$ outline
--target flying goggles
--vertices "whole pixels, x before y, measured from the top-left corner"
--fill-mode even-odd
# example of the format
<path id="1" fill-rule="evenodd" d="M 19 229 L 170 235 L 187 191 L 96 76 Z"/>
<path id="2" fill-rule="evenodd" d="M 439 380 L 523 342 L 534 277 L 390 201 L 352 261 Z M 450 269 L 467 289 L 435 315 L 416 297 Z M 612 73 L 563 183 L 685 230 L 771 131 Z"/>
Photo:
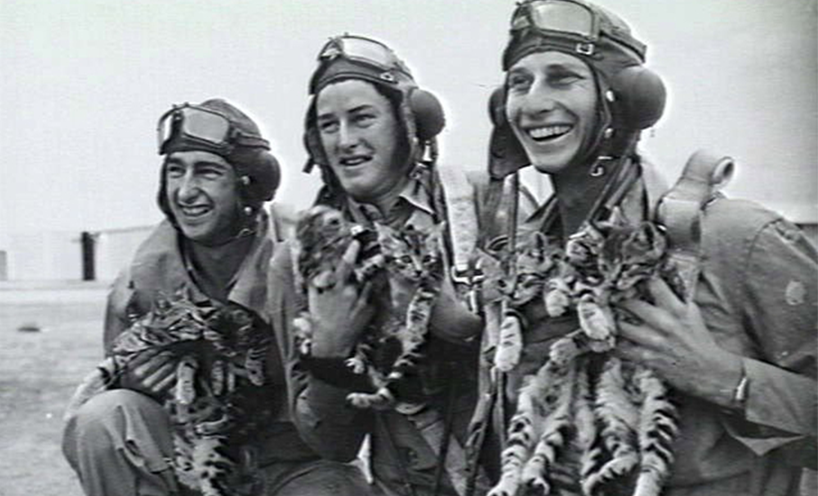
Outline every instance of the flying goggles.
<path id="1" fill-rule="evenodd" d="M 351 62 L 368 70 L 366 75 L 373 76 L 384 82 L 396 84 L 400 75 L 404 78 L 412 79 L 411 73 L 407 66 L 401 61 L 389 47 L 378 41 L 364 37 L 345 34 L 346 35 L 331 38 L 319 52 L 318 61 L 321 68 L 326 69 L 330 63 L 340 60 L 345 60 Z M 325 70 L 320 69 L 314 74 L 310 84 L 310 90 L 314 94 L 318 83 L 325 74 Z M 350 68 L 349 73 L 358 73 L 354 69 Z"/>
<path id="2" fill-rule="evenodd" d="M 160 155 L 167 153 L 166 148 L 171 141 L 180 141 L 195 148 L 213 152 L 220 155 L 230 154 L 235 146 L 259 147 L 269 151 L 269 142 L 257 135 L 251 135 L 238 130 L 228 118 L 216 111 L 187 103 L 179 105 L 174 105 L 172 109 L 161 116 L 157 124 L 158 150 Z"/>
<path id="3" fill-rule="evenodd" d="M 626 31 L 614 26 L 608 15 L 593 6 L 574 0 L 527 0 L 519 4 L 512 15 L 511 26 L 512 37 L 520 39 L 531 33 L 537 34 L 556 44 L 564 44 L 566 48 L 583 55 L 595 55 L 598 43 L 604 43 L 606 38 L 625 47 L 641 59 L 645 51 L 645 45 L 630 36 Z"/>

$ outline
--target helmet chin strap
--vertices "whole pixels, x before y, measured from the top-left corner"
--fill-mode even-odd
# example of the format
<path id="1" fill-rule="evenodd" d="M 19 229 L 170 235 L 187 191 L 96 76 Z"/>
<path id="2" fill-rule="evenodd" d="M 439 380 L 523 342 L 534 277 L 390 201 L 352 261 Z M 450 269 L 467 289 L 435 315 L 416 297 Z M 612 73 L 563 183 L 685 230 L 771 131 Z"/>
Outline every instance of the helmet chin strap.
<path id="1" fill-rule="evenodd" d="M 600 152 L 591 167 L 589 174 L 593 177 L 597 177 L 607 174 L 604 187 L 588 214 L 586 221 L 593 223 L 609 215 L 614 207 L 619 203 L 628 191 L 635 180 L 639 179 L 641 172 L 634 155 L 634 151 L 640 135 L 638 130 L 629 131 L 619 130 L 620 136 L 611 135 L 600 147 Z"/>

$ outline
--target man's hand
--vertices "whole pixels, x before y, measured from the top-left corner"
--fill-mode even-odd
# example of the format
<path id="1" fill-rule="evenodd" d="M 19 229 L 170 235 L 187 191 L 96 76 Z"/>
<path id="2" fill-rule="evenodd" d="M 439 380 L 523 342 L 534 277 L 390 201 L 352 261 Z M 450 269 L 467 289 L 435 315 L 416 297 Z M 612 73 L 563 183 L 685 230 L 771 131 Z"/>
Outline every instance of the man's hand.
<path id="1" fill-rule="evenodd" d="M 360 289 L 348 282 L 360 249 L 360 242 L 353 240 L 336 267 L 336 284 L 319 292 L 312 284 L 308 284 L 308 303 L 313 322 L 312 355 L 317 358 L 347 358 L 351 353 L 361 333 L 374 315 L 374 306 L 368 302 L 371 291 L 371 283 L 367 283 Z"/>
<path id="2" fill-rule="evenodd" d="M 430 321 L 431 331 L 437 336 L 452 341 L 458 341 L 476 336 L 482 331 L 483 323 L 480 317 L 470 311 L 466 303 L 459 299 L 451 279 L 444 274 L 441 291 L 433 308 Z"/>
<path id="3" fill-rule="evenodd" d="M 678 298 L 663 280 L 651 280 L 648 285 L 656 305 L 638 300 L 631 300 L 619 305 L 637 319 L 623 318 L 619 320 L 620 338 L 616 349 L 618 356 L 650 368 L 675 387 L 689 394 L 725 407 L 730 406 L 734 389 L 741 379 L 741 358 L 721 348 L 706 327 L 698 307 L 694 302 L 686 303 Z"/>
<path id="4" fill-rule="evenodd" d="M 164 398 L 176 382 L 176 367 L 178 362 L 169 351 L 161 351 L 157 353 L 139 353 L 129 362 L 120 380 L 123 387 L 144 393 L 158 399 Z"/>

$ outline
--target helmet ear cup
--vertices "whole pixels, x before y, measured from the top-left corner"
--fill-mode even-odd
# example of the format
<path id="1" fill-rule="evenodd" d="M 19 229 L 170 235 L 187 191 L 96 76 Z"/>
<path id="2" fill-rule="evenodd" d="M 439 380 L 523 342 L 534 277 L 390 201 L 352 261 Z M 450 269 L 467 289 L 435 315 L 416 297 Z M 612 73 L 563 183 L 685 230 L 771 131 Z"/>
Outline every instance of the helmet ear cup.
<path id="1" fill-rule="evenodd" d="M 611 82 L 611 87 L 617 100 L 616 109 L 618 124 L 630 130 L 639 130 L 648 128 L 654 125 L 662 116 L 666 101 L 666 89 L 661 79 L 657 74 L 643 66 L 631 66 L 617 73 Z"/>
<path id="2" fill-rule="evenodd" d="M 435 95 L 430 92 L 417 88 L 413 88 L 408 95 L 408 104 L 414 118 L 417 132 L 417 136 L 420 141 L 426 141 L 431 139 L 441 132 L 445 125 L 445 117 L 442 105 Z"/>
<path id="3" fill-rule="evenodd" d="M 315 97 L 313 97 L 306 114 L 305 121 L 305 130 L 303 136 L 303 143 L 308 154 L 308 158 L 302 172 L 310 173 L 314 164 L 323 165 L 327 163 L 326 155 L 323 148 L 320 138 L 316 123 Z"/>
<path id="4" fill-rule="evenodd" d="M 321 165 L 327 163 L 326 157 L 315 125 L 306 127 L 303 137 L 304 144 L 309 156 L 307 163 L 304 168 L 303 172 L 310 173 L 313 165 L 317 164 Z"/>
<path id="5" fill-rule="evenodd" d="M 501 179 L 530 164 L 527 154 L 512 130 L 506 117 L 505 108 L 506 92 L 504 86 L 500 86 L 493 91 L 489 99 L 488 106 L 489 116 L 493 125 L 489 146 L 488 168 L 490 176 L 494 179 Z"/>
<path id="6" fill-rule="evenodd" d="M 492 93 L 489 99 L 488 106 L 489 116 L 493 125 L 496 127 L 501 127 L 507 125 L 507 120 L 505 110 L 506 91 L 504 86 L 498 86 Z"/>

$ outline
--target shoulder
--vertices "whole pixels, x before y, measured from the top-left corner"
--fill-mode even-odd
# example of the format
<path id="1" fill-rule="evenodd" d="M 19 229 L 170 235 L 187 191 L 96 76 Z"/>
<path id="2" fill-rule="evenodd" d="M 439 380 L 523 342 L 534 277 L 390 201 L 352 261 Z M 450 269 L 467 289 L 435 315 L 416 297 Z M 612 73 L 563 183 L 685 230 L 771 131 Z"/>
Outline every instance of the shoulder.
<path id="1" fill-rule="evenodd" d="M 148 270 L 161 271 L 169 258 L 179 258 L 179 253 L 177 233 L 169 221 L 165 220 L 156 226 L 146 239 L 140 244 L 135 253 L 131 263 L 132 268 L 139 270 Z"/>
<path id="2" fill-rule="evenodd" d="M 712 242 L 720 244 L 751 241 L 766 227 L 775 222 L 785 220 L 780 214 L 751 201 L 725 198 L 717 198 L 705 207 L 702 219 L 702 234 L 707 238 L 712 238 Z"/>
<path id="3" fill-rule="evenodd" d="M 720 198 L 708 204 L 702 217 L 702 245 L 705 256 L 717 263 L 745 266 L 760 257 L 768 259 L 796 256 L 800 253 L 808 258 L 815 258 L 814 248 L 806 239 L 801 230 L 778 213 L 754 202 L 743 200 Z"/>
<path id="4" fill-rule="evenodd" d="M 292 256 L 292 248 L 293 240 L 289 239 L 275 245 L 274 251 L 271 259 L 268 273 L 270 280 L 274 280 L 291 279 L 293 267 Z"/>

